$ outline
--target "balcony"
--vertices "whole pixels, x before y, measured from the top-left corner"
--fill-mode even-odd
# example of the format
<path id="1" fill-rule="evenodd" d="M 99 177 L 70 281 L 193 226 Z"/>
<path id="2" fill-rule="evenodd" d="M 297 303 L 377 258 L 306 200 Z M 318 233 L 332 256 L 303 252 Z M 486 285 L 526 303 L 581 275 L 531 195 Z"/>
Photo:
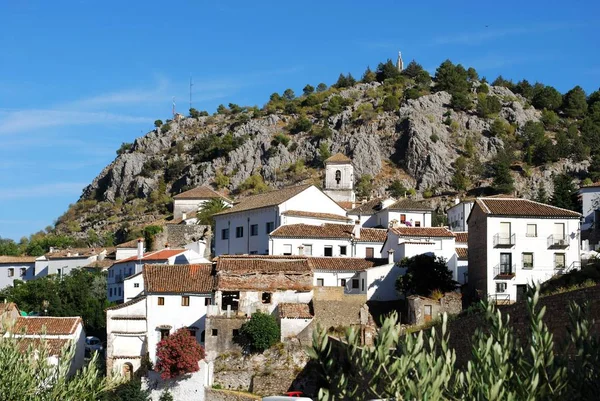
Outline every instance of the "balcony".
<path id="1" fill-rule="evenodd" d="M 511 234 L 499 234 L 501 233 L 494 235 L 493 240 L 493 244 L 494 248 L 511 248 L 515 245 L 516 241 L 516 237 L 515 234 L 509 235 Z"/>
<path id="2" fill-rule="evenodd" d="M 577 261 L 573 261 L 570 266 L 567 267 L 558 265 L 559 266 L 555 266 L 554 270 L 555 274 L 560 275 L 581 269 L 581 262 Z"/>
<path id="3" fill-rule="evenodd" d="M 550 235 L 547 239 L 548 250 L 549 249 L 566 249 L 569 245 L 569 240 L 570 240 L 569 236 L 563 235 Z"/>
<path id="4" fill-rule="evenodd" d="M 494 267 L 493 272 L 495 280 L 509 280 L 515 277 L 516 268 L 516 264 L 508 265 L 510 264 L 499 264 Z"/>
<path id="5" fill-rule="evenodd" d="M 510 294 L 503 294 L 499 293 L 501 294 L 493 294 L 489 295 L 489 300 L 497 305 L 506 305 L 511 304 Z"/>

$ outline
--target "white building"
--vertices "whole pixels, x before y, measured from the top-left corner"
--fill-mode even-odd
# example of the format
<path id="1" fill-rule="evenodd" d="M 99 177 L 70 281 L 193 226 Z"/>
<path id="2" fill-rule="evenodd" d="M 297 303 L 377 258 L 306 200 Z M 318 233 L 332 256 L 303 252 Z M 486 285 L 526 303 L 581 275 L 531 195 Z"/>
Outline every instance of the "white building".
<path id="1" fill-rule="evenodd" d="M 582 186 L 579 191 L 582 202 L 583 222 L 581 226 L 582 231 L 589 230 L 593 228 L 597 228 L 597 220 L 600 219 L 600 183 L 596 183 L 586 186 Z"/>
<path id="2" fill-rule="evenodd" d="M 145 265 L 141 274 L 143 287 L 140 296 L 120 305 L 107 309 L 107 370 L 115 372 L 134 372 L 139 369 L 143 357 L 147 355 L 152 363 L 156 363 L 156 345 L 163 338 L 181 328 L 187 328 L 200 344 L 204 343 L 205 331 L 205 323 L 207 308 L 212 302 L 215 282 L 212 272 L 212 263 L 189 265 Z"/>
<path id="3" fill-rule="evenodd" d="M 377 213 L 377 226 L 386 227 L 404 226 L 409 227 L 432 227 L 432 217 L 433 209 L 425 204 L 420 202 L 409 199 L 401 199 L 396 202 L 383 209 Z"/>
<path id="4" fill-rule="evenodd" d="M 456 279 L 461 285 L 467 283 L 468 279 L 468 232 L 452 232 L 455 236 L 456 256 L 456 270 L 457 272 Z"/>
<path id="5" fill-rule="evenodd" d="M 215 223 L 215 252 L 217 256 L 227 254 L 269 254 L 269 234 L 289 220 L 297 221 L 300 217 L 304 222 L 319 225 L 325 220 L 332 221 L 334 215 L 345 219 L 346 211 L 332 199 L 313 185 L 301 185 L 251 196 L 245 198 L 231 208 L 214 215 Z M 307 215 L 299 216 L 297 212 L 307 212 L 320 215 L 311 217 Z M 293 211 L 295 215 L 289 215 Z"/>
<path id="6" fill-rule="evenodd" d="M 173 197 L 173 208 L 174 206 L 173 218 L 176 219 L 182 218 L 185 213 L 187 218 L 195 216 L 204 203 L 212 199 L 221 199 L 225 205 L 230 206 L 233 204 L 232 200 L 221 194 L 215 191 L 211 188 L 207 186 L 201 186 L 178 194 Z"/>
<path id="7" fill-rule="evenodd" d="M 463 201 L 462 202 L 457 198 L 454 205 L 447 210 L 447 217 L 449 228 L 453 231 L 460 231 L 458 232 L 468 231 L 468 227 L 467 220 L 473 206 L 474 202 L 469 200 Z"/>
<path id="8" fill-rule="evenodd" d="M 58 365 L 62 356 L 63 347 L 70 341 L 75 350 L 69 369 L 68 376 L 71 376 L 84 366 L 85 348 L 85 333 L 81 317 L 37 317 L 30 316 L 26 317 L 18 317 L 8 326 L 2 337 L 11 337 L 20 339 L 22 345 L 26 347 L 30 344 L 34 346 L 45 346 L 48 351 L 48 358 L 50 363 L 54 365 Z"/>
<path id="9" fill-rule="evenodd" d="M 528 284 L 532 282 L 543 282 L 558 274 L 580 267 L 580 213 L 524 199 L 510 198 L 477 198 L 468 220 L 469 227 L 468 246 L 468 266 L 469 288 L 484 298 L 489 298 L 498 302 L 515 302 L 523 299 Z"/>
<path id="10" fill-rule="evenodd" d="M 269 244 L 269 255 L 295 255 L 341 257 L 381 258 L 381 248 L 386 237 L 386 229 L 363 228 L 358 224 L 325 224 L 321 225 L 299 224 L 283 225 L 271 233 Z"/>
<path id="11" fill-rule="evenodd" d="M 352 222 L 359 221 L 361 226 L 366 227 L 377 227 L 388 228 L 385 226 L 381 225 L 381 211 L 397 202 L 392 198 L 377 198 L 366 202 L 352 209 L 347 211 L 347 216 L 352 219 Z"/>
<path id="12" fill-rule="evenodd" d="M 15 280 L 27 281 L 35 278 L 35 257 L 0 256 L 0 290 L 8 286 L 13 286 Z"/>
<path id="13" fill-rule="evenodd" d="M 138 238 L 140 239 L 135 239 L 127 242 L 116 245 L 115 260 L 118 261 L 129 258 L 133 256 L 137 256 L 138 252 L 138 246 L 139 242 L 143 242 L 143 238 Z M 142 244 L 142 252 L 145 252 L 145 249 Z"/>
<path id="14" fill-rule="evenodd" d="M 138 255 L 127 258 L 116 262 L 108 269 L 107 284 L 107 299 L 111 302 L 122 302 L 127 300 L 124 295 L 124 281 L 129 277 L 140 273 L 144 264 L 169 264 L 167 265 L 182 264 L 209 263 L 209 261 L 195 251 L 188 249 L 167 249 L 156 251 L 143 253 L 143 242 L 138 240 Z M 134 286 L 140 283 L 134 282 L 129 282 Z"/>
<path id="15" fill-rule="evenodd" d="M 85 267 L 95 262 L 104 260 L 108 253 L 106 249 L 100 248 L 70 248 L 62 250 L 50 248 L 50 252 L 35 259 L 35 277 L 37 278 L 55 274 L 59 276 L 69 274 L 73 269 Z"/>
<path id="16" fill-rule="evenodd" d="M 338 153 L 325 160 L 325 181 L 324 192 L 337 202 L 355 202 L 355 195 L 353 187 L 354 183 L 354 173 L 351 159 L 340 153 Z"/>
<path id="17" fill-rule="evenodd" d="M 344 287 L 344 294 L 367 294 L 367 300 L 380 301 L 389 301 L 398 299 L 398 294 L 395 288 L 395 282 L 401 270 L 393 261 L 393 252 L 389 252 L 390 258 L 372 259 L 340 257 L 314 257 L 308 258 L 309 265 L 313 271 L 313 286 L 318 287 Z"/>
<path id="18" fill-rule="evenodd" d="M 382 255 L 392 250 L 394 251 L 394 262 L 401 263 L 402 259 L 424 254 L 443 258 L 447 261 L 448 268 L 453 274 L 453 279 L 461 283 L 461 278 L 457 266 L 456 244 L 454 234 L 444 227 L 396 227 L 388 230 L 387 238 L 382 248 Z"/>

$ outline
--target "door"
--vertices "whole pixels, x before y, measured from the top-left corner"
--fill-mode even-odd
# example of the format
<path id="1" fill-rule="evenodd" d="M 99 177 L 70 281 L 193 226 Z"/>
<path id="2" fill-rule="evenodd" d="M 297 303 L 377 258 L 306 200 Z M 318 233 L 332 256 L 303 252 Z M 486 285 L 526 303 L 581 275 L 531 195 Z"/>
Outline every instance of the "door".
<path id="1" fill-rule="evenodd" d="M 561 245 L 563 244 L 560 242 L 564 242 L 565 232 L 565 227 L 564 223 L 555 223 L 554 226 L 554 242 Z"/>
<path id="2" fill-rule="evenodd" d="M 366 258 L 374 258 L 374 248 L 370 247 L 367 247 L 366 250 Z"/>
<path id="3" fill-rule="evenodd" d="M 432 320 L 432 306 L 430 305 L 425 305 L 424 308 L 424 318 L 425 322 L 428 322 Z"/>
<path id="4" fill-rule="evenodd" d="M 516 288 L 516 302 L 523 301 L 526 299 L 527 288 L 527 285 L 517 285 Z"/>
<path id="5" fill-rule="evenodd" d="M 501 253 L 500 256 L 500 273 L 503 274 L 512 274 L 512 254 L 510 253 Z"/>
<path id="6" fill-rule="evenodd" d="M 511 223 L 507 222 L 501 222 L 500 224 L 499 243 L 503 245 L 509 245 L 510 243 L 511 231 Z"/>

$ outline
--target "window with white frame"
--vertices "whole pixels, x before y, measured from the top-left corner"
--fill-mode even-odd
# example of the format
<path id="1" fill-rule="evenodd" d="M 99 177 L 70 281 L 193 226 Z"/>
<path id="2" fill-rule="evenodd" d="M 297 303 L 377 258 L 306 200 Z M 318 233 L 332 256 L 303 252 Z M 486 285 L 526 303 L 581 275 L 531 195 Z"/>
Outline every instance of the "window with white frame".
<path id="1" fill-rule="evenodd" d="M 537 237 L 537 224 L 527 224 L 526 233 L 526 237 Z"/>
<path id="2" fill-rule="evenodd" d="M 534 262 L 533 253 L 522 253 L 522 265 L 523 269 L 532 269 L 534 266 Z"/>
<path id="3" fill-rule="evenodd" d="M 506 292 L 507 288 L 507 283 L 501 282 L 497 283 L 496 284 L 496 293 L 502 293 Z"/>
<path id="4" fill-rule="evenodd" d="M 324 256 L 333 256 L 333 247 L 331 246 L 325 246 L 324 249 Z"/>
<path id="5" fill-rule="evenodd" d="M 344 256 L 348 255 L 347 254 L 347 246 L 343 245 L 341 246 L 339 246 L 339 255 Z"/>
<path id="6" fill-rule="evenodd" d="M 22 277 L 26 276 L 27 269 L 25 268 L 20 268 L 20 277 Z"/>
<path id="7" fill-rule="evenodd" d="M 139 288 L 140 284 L 138 283 L 134 283 L 134 288 Z"/>
<path id="8" fill-rule="evenodd" d="M 283 247 L 283 255 L 292 255 L 292 244 L 284 244 Z"/>
<path id="9" fill-rule="evenodd" d="M 312 254 L 312 244 L 303 244 L 304 250 L 304 255 L 311 256 Z"/>
<path id="10" fill-rule="evenodd" d="M 563 253 L 555 253 L 554 256 L 554 265 L 556 269 L 561 269 L 565 268 L 566 262 L 565 254 Z"/>
<path id="11" fill-rule="evenodd" d="M 8 277 L 13 277 L 14 275 L 14 268 L 9 268 L 8 271 Z"/>

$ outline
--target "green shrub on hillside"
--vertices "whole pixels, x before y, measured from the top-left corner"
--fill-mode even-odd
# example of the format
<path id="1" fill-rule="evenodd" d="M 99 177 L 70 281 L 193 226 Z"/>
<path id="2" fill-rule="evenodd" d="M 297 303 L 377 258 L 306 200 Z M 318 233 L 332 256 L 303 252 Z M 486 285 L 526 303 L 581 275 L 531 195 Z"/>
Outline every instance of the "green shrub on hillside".
<path id="1" fill-rule="evenodd" d="M 274 345 L 280 341 L 280 331 L 279 326 L 275 318 L 271 315 L 260 312 L 255 312 L 247 322 L 242 325 L 239 331 L 239 337 L 235 340 L 253 352 L 262 352 Z"/>

